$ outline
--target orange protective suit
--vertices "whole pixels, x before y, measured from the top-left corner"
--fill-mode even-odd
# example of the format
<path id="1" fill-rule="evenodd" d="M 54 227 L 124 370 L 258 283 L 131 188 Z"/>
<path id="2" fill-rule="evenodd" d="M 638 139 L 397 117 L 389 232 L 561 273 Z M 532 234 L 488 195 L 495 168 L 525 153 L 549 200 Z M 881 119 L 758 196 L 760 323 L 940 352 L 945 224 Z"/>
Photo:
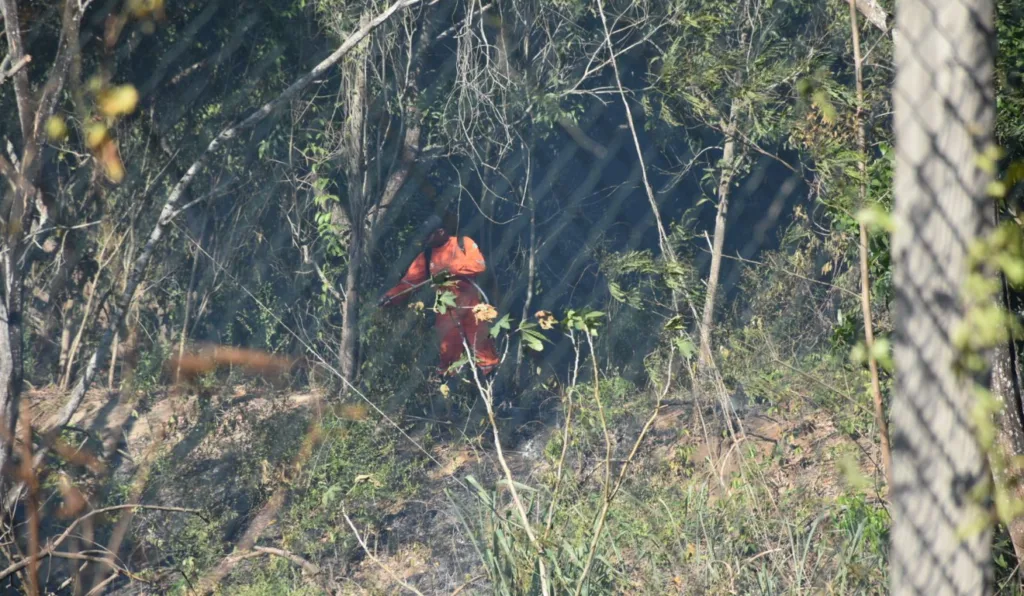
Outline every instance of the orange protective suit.
<path id="1" fill-rule="evenodd" d="M 440 343 L 440 372 L 443 376 L 448 370 L 464 354 L 463 335 L 475 354 L 478 366 L 484 374 L 491 372 L 499 362 L 493 341 L 489 334 L 489 325 L 476 319 L 472 309 L 481 302 L 479 292 L 468 280 L 486 271 L 485 260 L 477 244 L 470 237 L 463 237 L 461 249 L 456 236 L 449 236 L 443 244 L 431 249 L 429 272 L 425 254 L 421 253 L 416 257 L 399 283 L 385 294 L 390 303 L 401 303 L 407 300 L 413 291 L 402 292 L 426 281 L 431 277 L 447 271 L 455 285 L 444 288 L 455 295 L 456 307 L 448 309 L 444 315 L 438 314 L 435 321 L 435 327 Z"/>

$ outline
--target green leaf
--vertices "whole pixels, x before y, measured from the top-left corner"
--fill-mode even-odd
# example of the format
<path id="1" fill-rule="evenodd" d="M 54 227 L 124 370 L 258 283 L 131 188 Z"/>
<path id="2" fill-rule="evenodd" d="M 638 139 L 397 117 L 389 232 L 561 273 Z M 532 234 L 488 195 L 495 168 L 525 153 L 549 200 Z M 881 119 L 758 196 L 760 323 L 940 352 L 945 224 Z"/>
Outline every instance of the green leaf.
<path id="1" fill-rule="evenodd" d="M 506 314 L 492 325 L 489 331 L 489 333 L 492 338 L 497 338 L 501 331 L 510 329 L 509 314 Z"/>
<path id="2" fill-rule="evenodd" d="M 883 368 L 888 371 L 892 371 L 894 366 L 891 356 L 891 345 L 887 338 L 876 338 L 872 345 L 871 354 L 878 363 Z"/>
<path id="3" fill-rule="evenodd" d="M 675 315 L 669 319 L 666 323 L 664 327 L 666 330 L 673 331 L 681 331 L 685 330 L 685 324 L 684 319 L 682 315 Z"/>
<path id="4" fill-rule="evenodd" d="M 857 212 L 856 217 L 858 223 L 863 224 L 867 229 L 872 231 L 881 229 L 887 232 L 892 233 L 895 229 L 891 215 L 884 210 L 880 205 L 873 204 L 864 208 Z"/>
<path id="5" fill-rule="evenodd" d="M 517 481 L 512 480 L 510 484 L 519 490 L 529 492 L 537 492 L 537 489 L 521 483 Z M 501 479 L 496 482 L 496 486 L 505 486 L 509 485 L 509 480 L 505 479 Z"/>
<path id="6" fill-rule="evenodd" d="M 452 372 L 457 370 L 463 366 L 469 363 L 469 354 L 463 352 L 462 356 L 454 362 L 449 366 L 446 372 Z"/>
<path id="7" fill-rule="evenodd" d="M 682 337 L 676 339 L 675 343 L 681 354 L 686 360 L 690 360 L 696 352 L 696 346 L 692 340 L 688 337 Z"/>
<path id="8" fill-rule="evenodd" d="M 624 303 L 626 302 L 626 294 L 617 283 L 613 282 L 609 282 L 609 291 L 613 299 L 619 302 Z"/>
<path id="9" fill-rule="evenodd" d="M 448 308 L 455 308 L 457 305 L 455 295 L 449 291 L 443 291 L 438 293 L 436 301 L 436 309 L 438 313 L 443 315 L 447 313 Z"/>
<path id="10" fill-rule="evenodd" d="M 547 340 L 543 335 L 538 332 L 528 329 L 521 329 L 522 340 L 529 349 L 539 352 L 544 349 L 543 342 Z"/>
<path id="11" fill-rule="evenodd" d="M 333 485 L 326 490 L 322 496 L 321 501 L 322 506 L 327 507 L 331 505 L 337 498 L 341 492 L 341 487 L 338 485 Z"/>

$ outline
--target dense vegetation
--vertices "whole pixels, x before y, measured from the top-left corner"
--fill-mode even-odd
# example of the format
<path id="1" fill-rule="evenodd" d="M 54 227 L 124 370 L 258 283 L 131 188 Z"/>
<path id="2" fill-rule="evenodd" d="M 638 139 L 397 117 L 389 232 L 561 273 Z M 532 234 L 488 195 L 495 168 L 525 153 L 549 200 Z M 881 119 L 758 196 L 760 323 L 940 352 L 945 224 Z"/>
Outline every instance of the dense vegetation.
<path id="1" fill-rule="evenodd" d="M 892 392 L 893 277 L 888 234 L 893 174 L 891 0 L 799 0 L 499 0 L 495 2 L 307 0 L 218 2 L 0 0 L 5 31 L 0 47 L 0 119 L 5 281 L 0 346 L 6 477 L 3 589 L 85 594 L 94 584 L 118 593 L 502 593 L 883 593 L 888 580 L 888 447 L 879 428 Z M 504 359 L 495 380 L 483 380 L 468 361 L 451 380 L 438 379 L 433 317 L 453 305 L 445 287 L 423 287 L 405 309 L 380 309 L 376 297 L 395 284 L 420 249 L 420 222 L 447 209 L 459 215 L 459 234 L 475 238 L 487 259 L 488 275 L 478 280 L 496 311 L 484 314 Z M 999 1 L 997 20 L 998 141 L 1012 165 L 1024 150 L 1023 12 L 1010 0 Z M 298 359 L 283 377 L 240 365 L 205 371 L 185 384 L 167 363 L 208 343 Z M 1016 590 L 1014 548 L 1000 526 L 994 558 L 1000 589 Z M 37 570 L 24 555 L 48 549 Z M 18 472 L 36 457 L 38 473 Z"/>

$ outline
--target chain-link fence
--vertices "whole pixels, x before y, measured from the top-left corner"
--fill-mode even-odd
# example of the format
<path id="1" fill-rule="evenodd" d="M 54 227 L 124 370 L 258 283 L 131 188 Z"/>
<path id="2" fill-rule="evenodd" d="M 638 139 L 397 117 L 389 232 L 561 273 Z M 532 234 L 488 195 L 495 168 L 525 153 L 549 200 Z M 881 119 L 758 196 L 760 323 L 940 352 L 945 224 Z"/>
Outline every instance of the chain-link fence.
<path id="1" fill-rule="evenodd" d="M 185 4 L 2 1 L 6 59 L 1 63 L 6 301 L 0 333 L 0 376 L 6 375 L 4 587 L 34 593 L 536 593 L 876 591 L 891 580 L 894 592 L 968 593 L 1013 575 L 995 564 L 1013 551 L 989 525 L 961 541 L 960 533 L 986 503 L 975 495 L 989 473 L 975 394 L 958 370 L 992 333 L 975 328 L 978 297 L 962 298 L 966 279 L 989 266 L 971 245 L 990 231 L 997 87 L 1008 105 L 1017 105 L 1012 49 L 996 69 L 992 2 L 903 0 L 892 29 L 891 2 L 853 1 L 502 2 L 290 2 Z M 997 416 L 997 445 L 1024 436 L 1018 416 Z M 1015 46 L 1019 14 L 999 5 L 1000 38 Z M 1017 118 L 1010 113 L 997 126 L 1012 152 Z M 1018 257 L 1006 242 L 991 249 L 1003 263 Z"/>

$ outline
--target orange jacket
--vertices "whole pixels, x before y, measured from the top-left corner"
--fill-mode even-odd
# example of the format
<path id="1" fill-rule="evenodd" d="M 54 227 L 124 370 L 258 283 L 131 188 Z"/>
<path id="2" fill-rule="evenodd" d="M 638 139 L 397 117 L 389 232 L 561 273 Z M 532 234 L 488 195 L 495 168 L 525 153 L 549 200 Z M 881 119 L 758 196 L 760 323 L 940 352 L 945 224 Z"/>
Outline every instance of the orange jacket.
<path id="1" fill-rule="evenodd" d="M 415 258 L 400 282 L 386 293 L 385 297 L 396 303 L 404 302 L 412 292 L 407 290 L 412 287 L 425 282 L 432 276 L 445 271 L 452 276 L 457 277 L 472 278 L 486 271 L 486 264 L 482 253 L 473 239 L 468 237 L 462 237 L 462 249 L 457 237 L 451 236 L 441 245 L 432 249 L 429 270 L 427 266 L 425 254 L 421 253 Z"/>

